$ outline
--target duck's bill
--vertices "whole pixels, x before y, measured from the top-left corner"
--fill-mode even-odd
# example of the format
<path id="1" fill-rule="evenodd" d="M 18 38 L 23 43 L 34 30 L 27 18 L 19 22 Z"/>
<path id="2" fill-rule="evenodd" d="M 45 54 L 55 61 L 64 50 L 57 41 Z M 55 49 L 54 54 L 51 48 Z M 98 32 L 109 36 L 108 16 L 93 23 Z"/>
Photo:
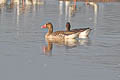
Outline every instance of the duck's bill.
<path id="1" fill-rule="evenodd" d="M 41 28 L 46 28 L 46 24 L 44 25 L 42 25 Z"/>

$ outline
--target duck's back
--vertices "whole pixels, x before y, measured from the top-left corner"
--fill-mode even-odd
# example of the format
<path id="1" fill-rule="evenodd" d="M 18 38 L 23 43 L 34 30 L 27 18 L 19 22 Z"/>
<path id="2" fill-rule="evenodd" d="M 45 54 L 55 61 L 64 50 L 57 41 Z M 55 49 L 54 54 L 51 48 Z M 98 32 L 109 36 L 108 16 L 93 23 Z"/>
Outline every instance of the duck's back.
<path id="1" fill-rule="evenodd" d="M 78 29 L 73 29 L 70 31 L 78 32 L 82 32 L 91 28 L 80 28 Z"/>
<path id="2" fill-rule="evenodd" d="M 78 33 L 70 31 L 57 31 L 52 33 L 49 35 L 47 35 L 47 38 L 58 39 L 73 38 L 76 38 L 78 34 Z"/>

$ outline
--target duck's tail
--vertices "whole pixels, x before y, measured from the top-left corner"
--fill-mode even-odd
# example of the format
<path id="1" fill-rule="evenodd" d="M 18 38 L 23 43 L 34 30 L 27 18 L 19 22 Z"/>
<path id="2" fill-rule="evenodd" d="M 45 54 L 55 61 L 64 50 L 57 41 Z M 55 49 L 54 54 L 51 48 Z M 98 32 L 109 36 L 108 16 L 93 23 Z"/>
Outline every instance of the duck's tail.
<path id="1" fill-rule="evenodd" d="M 88 28 L 79 34 L 79 38 L 87 38 L 89 35 L 92 29 L 90 28 Z"/>

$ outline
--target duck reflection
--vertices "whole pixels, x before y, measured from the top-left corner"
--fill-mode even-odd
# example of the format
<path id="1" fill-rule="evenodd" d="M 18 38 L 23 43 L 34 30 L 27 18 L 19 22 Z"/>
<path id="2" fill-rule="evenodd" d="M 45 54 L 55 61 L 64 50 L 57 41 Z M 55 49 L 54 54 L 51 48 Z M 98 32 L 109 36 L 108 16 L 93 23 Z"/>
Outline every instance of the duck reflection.
<path id="1" fill-rule="evenodd" d="M 89 45 L 90 43 L 89 37 L 88 39 L 78 39 L 80 40 L 74 39 L 68 39 L 64 41 L 55 40 L 47 39 L 46 37 L 47 46 L 44 46 L 43 49 L 44 55 L 48 56 L 52 56 L 52 53 L 53 45 L 61 46 L 61 45 L 65 47 L 66 49 L 70 49 L 80 46 Z"/>
<path id="2" fill-rule="evenodd" d="M 46 41 L 48 45 L 43 47 L 43 51 L 45 55 L 50 56 L 52 55 L 52 52 L 53 44 L 60 45 L 62 45 L 68 48 L 78 47 L 77 46 L 78 40 L 74 39 L 69 39 L 65 40 L 61 41 L 63 40 L 59 41 L 61 40 L 51 39 L 53 40 L 46 38 Z"/>
<path id="3" fill-rule="evenodd" d="M 52 54 L 53 43 L 48 41 L 48 43 L 47 41 L 48 45 L 43 47 L 43 51 L 46 56 L 51 56 Z"/>
<path id="4" fill-rule="evenodd" d="M 85 39 L 82 39 L 78 40 L 78 42 L 80 46 L 84 46 L 87 45 L 87 46 L 91 44 L 91 39 L 90 41 L 89 37 Z"/>

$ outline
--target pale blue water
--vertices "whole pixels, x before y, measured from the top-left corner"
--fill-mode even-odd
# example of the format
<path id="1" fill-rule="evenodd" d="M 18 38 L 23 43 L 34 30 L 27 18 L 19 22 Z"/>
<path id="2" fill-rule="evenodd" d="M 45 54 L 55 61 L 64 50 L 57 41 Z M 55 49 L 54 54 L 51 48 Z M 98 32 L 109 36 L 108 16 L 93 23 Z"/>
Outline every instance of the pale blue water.
<path id="1" fill-rule="evenodd" d="M 71 11 L 71 6 L 75 3 L 71 2 L 60 2 L 56 0 L 45 0 L 43 5 L 26 6 L 23 10 L 22 6 L 18 6 L 14 5 L 12 9 L 8 6 L 0 7 L 0 80 L 119 80 L 120 78 L 120 22 L 120 2 L 98 3 L 94 5 L 87 5 L 83 2 L 77 2 L 75 7 L 77 7 L 75 11 Z M 89 27 L 93 29 L 88 39 L 80 39 L 77 43 L 72 46 L 68 46 L 56 44 L 53 44 L 53 47 L 50 53 L 44 53 L 43 48 L 45 46 L 47 46 L 47 42 L 45 40 L 44 35 L 48 31 L 39 27 L 49 21 L 53 23 L 54 27 L 54 31 L 59 30 L 65 30 L 65 23 L 70 20 L 72 28 Z"/>

